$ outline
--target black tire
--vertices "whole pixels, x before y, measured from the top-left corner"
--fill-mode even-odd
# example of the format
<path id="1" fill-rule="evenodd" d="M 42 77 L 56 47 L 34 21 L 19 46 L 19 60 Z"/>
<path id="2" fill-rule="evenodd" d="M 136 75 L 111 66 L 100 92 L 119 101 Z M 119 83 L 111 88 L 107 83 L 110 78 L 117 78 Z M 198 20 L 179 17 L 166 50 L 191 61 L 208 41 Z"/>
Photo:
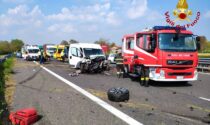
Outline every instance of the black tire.
<path id="1" fill-rule="evenodd" d="M 80 66 L 80 71 L 81 73 L 85 73 L 85 64 L 81 63 Z"/>
<path id="2" fill-rule="evenodd" d="M 107 93 L 108 97 L 109 100 L 111 101 L 118 102 L 122 102 L 130 100 L 129 99 L 129 93 L 128 89 L 124 88 L 112 88 L 110 89 L 109 89 Z"/>

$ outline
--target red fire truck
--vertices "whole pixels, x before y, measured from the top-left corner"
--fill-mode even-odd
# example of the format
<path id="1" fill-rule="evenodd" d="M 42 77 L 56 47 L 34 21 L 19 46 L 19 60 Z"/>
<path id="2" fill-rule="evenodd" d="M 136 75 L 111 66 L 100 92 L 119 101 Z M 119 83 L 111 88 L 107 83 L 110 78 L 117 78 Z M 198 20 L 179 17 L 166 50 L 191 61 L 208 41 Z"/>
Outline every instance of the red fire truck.
<path id="1" fill-rule="evenodd" d="M 193 81 L 197 80 L 198 74 L 196 69 L 198 62 L 198 54 L 197 50 L 200 48 L 199 43 L 199 37 L 194 36 L 192 32 L 185 29 L 186 28 L 163 26 L 156 26 L 151 29 L 133 34 L 134 35 L 125 35 L 123 38 L 123 52 L 122 50 L 124 73 L 134 77 L 140 78 L 140 84 L 144 86 L 148 86 L 150 80 L 157 81 L 175 81 L 184 82 Z"/>

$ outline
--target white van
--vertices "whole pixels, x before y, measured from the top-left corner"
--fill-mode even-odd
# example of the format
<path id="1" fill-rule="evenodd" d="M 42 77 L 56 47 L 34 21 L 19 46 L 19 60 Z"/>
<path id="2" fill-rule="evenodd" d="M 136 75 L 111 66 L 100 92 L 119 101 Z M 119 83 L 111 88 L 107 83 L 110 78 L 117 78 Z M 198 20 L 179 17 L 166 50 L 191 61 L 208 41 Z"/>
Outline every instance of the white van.
<path id="1" fill-rule="evenodd" d="M 69 53 L 68 57 L 70 66 L 72 66 L 74 68 L 81 68 L 81 64 L 85 64 L 86 66 L 86 70 L 88 70 L 88 68 L 93 69 L 98 68 L 103 65 L 104 67 L 105 55 L 100 45 L 96 44 L 84 43 L 77 43 L 75 44 L 71 44 L 69 48 Z M 96 61 L 98 64 L 92 62 Z M 94 64 L 94 68 L 93 66 Z M 99 63 L 100 62 L 100 65 Z"/>
<path id="2" fill-rule="evenodd" d="M 25 59 L 29 61 L 38 60 L 39 60 L 40 52 L 39 47 L 36 45 L 30 45 L 25 47 L 25 52 L 26 54 Z"/>

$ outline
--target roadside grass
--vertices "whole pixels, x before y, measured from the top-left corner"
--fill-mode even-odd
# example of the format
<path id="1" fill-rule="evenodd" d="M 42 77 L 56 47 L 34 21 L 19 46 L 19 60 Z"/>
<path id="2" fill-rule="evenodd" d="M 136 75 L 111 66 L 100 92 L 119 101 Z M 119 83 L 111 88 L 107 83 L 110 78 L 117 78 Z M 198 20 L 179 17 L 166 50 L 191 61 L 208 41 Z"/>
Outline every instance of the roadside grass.
<path id="1" fill-rule="evenodd" d="M 210 58 L 210 53 L 200 53 L 198 54 L 199 58 Z"/>
<path id="2" fill-rule="evenodd" d="M 5 95 L 6 85 L 5 86 L 6 81 L 8 81 L 10 77 L 10 74 L 14 72 L 13 71 L 12 69 L 14 64 L 14 58 L 12 57 L 8 59 L 3 63 L 0 63 L 0 125 L 6 124 L 4 123 L 7 122 L 8 116 L 9 115 L 8 112 L 8 105 L 6 101 Z"/>

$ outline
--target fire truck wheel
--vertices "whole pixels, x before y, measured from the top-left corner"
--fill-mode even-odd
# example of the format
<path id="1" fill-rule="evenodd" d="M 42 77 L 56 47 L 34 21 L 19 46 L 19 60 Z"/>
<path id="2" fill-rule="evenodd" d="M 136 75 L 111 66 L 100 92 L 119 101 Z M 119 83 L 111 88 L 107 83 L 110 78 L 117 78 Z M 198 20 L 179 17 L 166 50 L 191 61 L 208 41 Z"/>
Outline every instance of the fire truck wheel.
<path id="1" fill-rule="evenodd" d="M 118 102 L 122 102 L 130 100 L 129 99 L 129 90 L 125 88 L 113 88 L 109 89 L 107 93 L 108 97 L 109 100 L 111 101 Z"/>

